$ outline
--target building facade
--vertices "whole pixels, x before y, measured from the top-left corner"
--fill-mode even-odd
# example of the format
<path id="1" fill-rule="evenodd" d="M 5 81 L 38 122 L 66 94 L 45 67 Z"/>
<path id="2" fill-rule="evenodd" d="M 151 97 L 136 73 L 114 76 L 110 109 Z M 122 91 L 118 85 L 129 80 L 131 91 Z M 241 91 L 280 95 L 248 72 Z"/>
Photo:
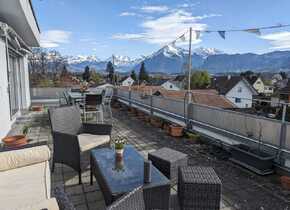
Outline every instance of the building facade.
<path id="1" fill-rule="evenodd" d="M 20 116 L 22 111 L 29 109 L 31 102 L 30 95 L 28 64 L 28 55 L 31 51 L 31 47 L 39 47 L 39 39 L 40 33 L 34 13 L 31 2 L 30 0 L 8 0 L 10 1 L 0 0 L 0 113 L 1 117 L 0 124 L 0 139 L 7 135 L 13 123 L 18 116 Z"/>

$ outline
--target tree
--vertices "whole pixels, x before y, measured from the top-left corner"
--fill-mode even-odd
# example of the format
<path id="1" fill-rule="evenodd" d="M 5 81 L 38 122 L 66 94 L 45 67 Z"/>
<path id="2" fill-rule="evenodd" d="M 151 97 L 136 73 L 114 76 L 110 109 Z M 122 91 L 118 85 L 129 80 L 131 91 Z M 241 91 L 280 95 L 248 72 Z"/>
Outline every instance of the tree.
<path id="1" fill-rule="evenodd" d="M 91 81 L 93 81 L 96 85 L 100 84 L 101 80 L 102 80 L 101 75 L 94 70 L 92 71 L 91 72 Z"/>
<path id="2" fill-rule="evenodd" d="M 139 74 L 139 82 L 146 81 L 148 82 L 149 80 L 149 76 L 146 71 L 145 64 L 143 61 L 141 64 L 141 66 Z"/>
<path id="3" fill-rule="evenodd" d="M 286 73 L 286 72 L 281 71 L 281 72 L 278 73 L 282 76 L 283 79 L 287 79 L 288 77 Z"/>
<path id="4" fill-rule="evenodd" d="M 113 84 L 114 80 L 114 67 L 111 61 L 110 61 L 107 63 L 106 72 L 108 72 L 108 77 L 110 81 L 111 84 Z"/>
<path id="5" fill-rule="evenodd" d="M 136 81 L 137 79 L 137 77 L 135 72 L 134 69 L 131 73 L 130 77 L 134 80 Z"/>
<path id="6" fill-rule="evenodd" d="M 245 76 L 243 77 L 249 78 L 255 74 L 253 71 L 247 70 L 249 71 L 242 72 L 241 71 L 240 76 Z"/>
<path id="7" fill-rule="evenodd" d="M 90 70 L 89 66 L 86 66 L 83 75 L 82 73 L 83 80 L 87 81 L 88 82 L 89 82 L 91 74 L 90 76 Z"/>
<path id="8" fill-rule="evenodd" d="M 202 89 L 206 88 L 210 85 L 211 81 L 210 75 L 209 75 L 207 71 L 194 71 L 191 77 L 191 89 Z"/>

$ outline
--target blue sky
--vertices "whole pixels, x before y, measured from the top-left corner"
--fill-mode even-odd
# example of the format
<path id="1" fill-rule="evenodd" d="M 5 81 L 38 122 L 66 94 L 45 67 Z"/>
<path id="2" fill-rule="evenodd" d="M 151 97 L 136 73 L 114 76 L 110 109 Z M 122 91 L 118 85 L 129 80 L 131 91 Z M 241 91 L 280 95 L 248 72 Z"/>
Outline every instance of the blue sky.
<path id="1" fill-rule="evenodd" d="M 43 47 L 56 49 L 66 55 L 95 55 L 101 58 L 106 58 L 113 54 L 130 56 L 134 58 L 152 53 L 166 43 L 184 32 L 191 26 L 195 29 L 219 30 L 224 29 L 235 29 L 282 24 L 290 24 L 290 0 L 205 0 L 200 1 L 188 0 L 84 0 L 33 0 L 34 9 L 42 32 L 41 41 Z M 281 29 L 263 31 L 261 36 L 244 32 L 234 32 L 226 34 L 226 40 L 221 39 L 217 33 L 202 34 L 199 40 L 194 40 L 194 47 L 213 47 L 228 53 L 239 53 L 250 52 L 261 53 L 269 51 L 290 49 L 290 27 Z"/>

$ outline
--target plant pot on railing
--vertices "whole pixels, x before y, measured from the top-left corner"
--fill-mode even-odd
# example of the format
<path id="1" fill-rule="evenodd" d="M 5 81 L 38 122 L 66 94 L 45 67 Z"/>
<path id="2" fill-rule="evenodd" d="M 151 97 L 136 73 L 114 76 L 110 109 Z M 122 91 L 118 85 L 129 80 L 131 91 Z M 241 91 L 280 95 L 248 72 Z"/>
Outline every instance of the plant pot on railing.
<path id="1" fill-rule="evenodd" d="M 169 128 L 169 134 L 174 137 L 182 137 L 183 135 L 183 127 L 179 125 L 170 125 Z"/>
<path id="2" fill-rule="evenodd" d="M 261 175 L 265 175 L 273 173 L 273 161 L 275 157 L 264 152 L 256 149 L 252 149 L 249 147 L 245 145 L 241 144 L 237 145 L 232 146 L 231 150 L 231 154 L 232 156 L 230 160 L 256 173 Z"/>
<path id="3" fill-rule="evenodd" d="M 289 190 L 290 190 L 290 177 L 288 176 L 281 176 L 280 179 L 281 184 L 284 189 Z"/>
<path id="4" fill-rule="evenodd" d="M 150 124 L 155 127 L 160 128 L 162 128 L 163 124 L 163 122 L 160 118 L 156 117 L 151 117 L 150 120 Z"/>
<path id="5" fill-rule="evenodd" d="M 38 112 L 43 111 L 43 106 L 41 105 L 35 105 L 31 107 L 31 111 L 33 111 Z"/>
<path id="6" fill-rule="evenodd" d="M 163 129 L 168 135 L 170 132 L 170 124 L 168 123 L 164 123 L 163 125 Z"/>

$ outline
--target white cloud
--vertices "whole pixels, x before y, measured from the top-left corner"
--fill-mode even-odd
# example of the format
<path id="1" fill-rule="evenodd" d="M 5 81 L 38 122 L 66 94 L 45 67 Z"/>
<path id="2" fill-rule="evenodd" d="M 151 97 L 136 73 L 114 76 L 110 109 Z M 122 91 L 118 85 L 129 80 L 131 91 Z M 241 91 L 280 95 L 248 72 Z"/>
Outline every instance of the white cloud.
<path id="1" fill-rule="evenodd" d="M 71 37 L 71 32 L 67 31 L 59 30 L 49 30 L 41 33 L 41 39 L 40 41 L 41 47 L 48 48 L 53 48 L 57 47 L 61 44 L 69 43 L 70 35 Z"/>
<path id="2" fill-rule="evenodd" d="M 133 33 L 117 34 L 111 37 L 115 39 L 136 40 L 142 40 L 148 43 L 157 44 L 164 44 L 169 42 L 173 40 L 184 32 L 191 27 L 195 30 L 205 30 L 208 25 L 201 23 L 197 22 L 208 17 L 220 16 L 214 14 L 199 16 L 193 16 L 190 12 L 186 12 L 183 8 L 178 10 L 170 11 L 169 13 L 161 17 L 149 20 L 145 20 L 141 25 L 144 31 L 141 33 Z M 196 44 L 201 41 L 200 39 L 199 40 L 195 40 L 192 42 Z"/>
<path id="3" fill-rule="evenodd" d="M 141 7 L 141 9 L 143 12 L 150 13 L 161 12 L 165 12 L 169 10 L 169 8 L 167 6 L 163 5 L 160 5 L 156 6 L 145 6 Z"/>
<path id="4" fill-rule="evenodd" d="M 123 12 L 118 16 L 136 16 L 137 14 L 133 12 Z"/>
<path id="5" fill-rule="evenodd" d="M 261 37 L 261 38 L 269 41 L 272 45 L 271 49 L 276 49 L 281 50 L 290 49 L 290 32 L 286 31 L 284 32 L 280 32 L 268 34 L 259 37 Z"/>

